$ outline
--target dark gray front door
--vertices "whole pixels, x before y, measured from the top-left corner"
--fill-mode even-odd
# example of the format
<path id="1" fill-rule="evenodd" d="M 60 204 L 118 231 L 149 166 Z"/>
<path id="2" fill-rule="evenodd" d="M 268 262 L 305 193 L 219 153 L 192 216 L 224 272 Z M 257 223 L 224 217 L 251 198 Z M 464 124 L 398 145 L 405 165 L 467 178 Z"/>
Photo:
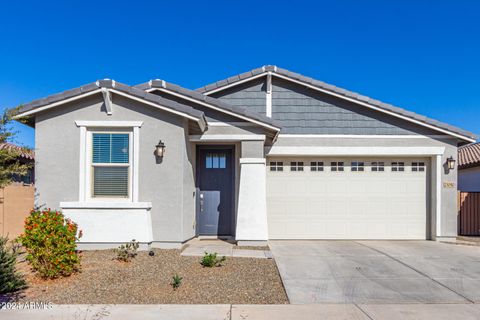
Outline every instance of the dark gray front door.
<path id="1" fill-rule="evenodd" d="M 232 235 L 233 210 L 234 206 L 233 196 L 234 176 L 233 147 L 227 147 L 199 146 L 197 149 L 197 186 L 199 190 L 197 211 L 197 233 L 200 235 Z"/>

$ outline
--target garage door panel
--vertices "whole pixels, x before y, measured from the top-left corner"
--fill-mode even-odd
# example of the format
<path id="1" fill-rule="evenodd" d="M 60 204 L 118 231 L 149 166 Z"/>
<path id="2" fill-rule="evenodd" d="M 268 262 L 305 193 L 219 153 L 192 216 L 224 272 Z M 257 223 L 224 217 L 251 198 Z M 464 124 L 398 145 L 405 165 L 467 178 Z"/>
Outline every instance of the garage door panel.
<path id="1" fill-rule="evenodd" d="M 392 172 L 390 165 L 395 159 L 300 159 L 306 165 L 303 172 L 290 171 L 289 165 L 290 159 L 271 159 L 271 161 L 282 161 L 284 165 L 284 172 L 271 172 L 267 169 L 267 198 L 269 233 L 271 239 L 426 239 L 427 193 L 427 180 L 428 166 L 421 172 L 411 171 L 410 162 L 428 163 L 428 159 L 407 159 L 397 160 L 405 163 L 404 172 Z M 349 165 L 352 161 L 360 161 L 365 163 L 364 171 L 353 172 Z M 310 171 L 310 161 L 324 161 L 324 171 Z M 343 172 L 332 172 L 329 163 L 344 161 L 345 167 Z M 373 161 L 385 162 L 384 172 L 372 171 L 370 166 Z"/>

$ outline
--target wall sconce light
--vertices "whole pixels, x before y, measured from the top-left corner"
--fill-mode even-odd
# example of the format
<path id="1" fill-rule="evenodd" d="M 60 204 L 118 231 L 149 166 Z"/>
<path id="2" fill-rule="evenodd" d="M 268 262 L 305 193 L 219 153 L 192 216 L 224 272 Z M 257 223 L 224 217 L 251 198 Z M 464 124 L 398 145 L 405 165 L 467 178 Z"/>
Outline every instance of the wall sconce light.
<path id="1" fill-rule="evenodd" d="M 165 153 L 165 148 L 166 148 L 164 143 L 163 143 L 161 139 L 157 145 L 156 145 L 154 153 L 156 157 L 163 158 L 163 157 Z"/>
<path id="2" fill-rule="evenodd" d="M 448 159 L 447 157 L 447 166 L 449 170 L 451 170 L 455 169 L 455 165 L 456 161 L 451 155 Z"/>

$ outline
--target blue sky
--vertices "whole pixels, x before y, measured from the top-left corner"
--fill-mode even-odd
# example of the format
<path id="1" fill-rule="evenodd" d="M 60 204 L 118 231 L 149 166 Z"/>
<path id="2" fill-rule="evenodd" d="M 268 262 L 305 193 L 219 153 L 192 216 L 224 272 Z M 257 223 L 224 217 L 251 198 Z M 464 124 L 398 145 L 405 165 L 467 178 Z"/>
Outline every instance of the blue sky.
<path id="1" fill-rule="evenodd" d="M 480 129 L 480 1 L 293 1 L 136 1 L 7 1 L 0 3 L 0 107 L 10 107 L 103 78 L 111 78 L 133 85 L 157 77 L 192 89 L 266 64 L 273 64 L 410 110 L 463 128 L 478 134 Z M 15 142 L 34 147 L 34 131 L 16 124 L 19 134 Z"/>

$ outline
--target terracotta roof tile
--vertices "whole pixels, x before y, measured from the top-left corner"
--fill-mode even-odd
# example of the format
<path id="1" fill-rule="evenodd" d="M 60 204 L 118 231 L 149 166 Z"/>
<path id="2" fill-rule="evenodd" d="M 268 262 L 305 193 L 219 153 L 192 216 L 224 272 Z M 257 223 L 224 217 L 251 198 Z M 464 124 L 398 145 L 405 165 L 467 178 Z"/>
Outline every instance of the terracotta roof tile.
<path id="1" fill-rule="evenodd" d="M 470 144 L 463 146 L 458 149 L 458 166 L 460 169 L 470 167 L 476 166 L 480 165 L 480 142 Z"/>
<path id="2" fill-rule="evenodd" d="M 34 160 L 34 151 L 27 148 L 18 146 L 10 143 L 0 143 L 0 149 L 3 150 L 14 150 L 20 153 L 20 157 L 30 160 Z"/>

